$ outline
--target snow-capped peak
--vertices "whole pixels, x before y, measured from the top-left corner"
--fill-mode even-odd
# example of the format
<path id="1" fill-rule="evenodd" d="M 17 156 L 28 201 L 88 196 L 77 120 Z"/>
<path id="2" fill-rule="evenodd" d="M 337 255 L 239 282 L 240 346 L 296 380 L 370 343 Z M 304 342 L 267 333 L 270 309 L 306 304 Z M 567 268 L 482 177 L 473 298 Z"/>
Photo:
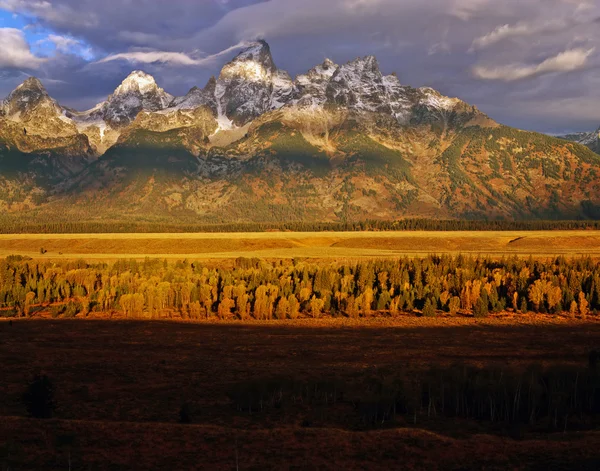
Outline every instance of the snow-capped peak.
<path id="1" fill-rule="evenodd" d="M 287 94 L 284 77 L 279 75 L 271 56 L 270 49 L 267 43 L 262 40 L 254 43 L 240 53 L 230 62 L 224 66 L 215 87 L 215 95 L 217 107 L 218 120 L 222 129 L 233 126 L 243 126 L 270 109 L 273 102 L 272 95 L 275 87 L 274 82 L 277 78 L 277 96 L 280 97 Z"/>
<path id="2" fill-rule="evenodd" d="M 146 94 L 156 90 L 159 88 L 155 81 L 154 77 L 140 70 L 136 70 L 131 73 L 117 88 L 114 93 L 116 95 L 120 95 L 137 91 L 142 94 Z"/>
<path id="3" fill-rule="evenodd" d="M 38 78 L 32 76 L 28 78 L 27 78 L 22 84 L 17 87 L 17 90 L 22 89 L 36 89 L 46 93 L 46 92 L 45 88 L 42 83 Z"/>
<path id="4" fill-rule="evenodd" d="M 233 59 L 232 63 L 241 62 L 254 62 L 261 65 L 266 69 L 272 72 L 276 70 L 268 43 L 262 40 L 260 40 L 253 43 L 243 50 Z"/>
<path id="5" fill-rule="evenodd" d="M 268 82 L 277 69 L 274 64 L 268 44 L 263 41 L 258 41 L 242 51 L 230 62 L 223 67 L 218 81 L 225 81 L 232 80 L 254 82 Z"/>
<path id="6" fill-rule="evenodd" d="M 155 79 L 150 75 L 142 71 L 137 70 L 133 72 L 119 85 L 115 91 L 102 106 L 104 118 L 111 126 L 117 127 L 126 125 L 133 121 L 139 112 L 144 111 L 159 111 L 168 107 L 174 98 L 157 85 Z"/>

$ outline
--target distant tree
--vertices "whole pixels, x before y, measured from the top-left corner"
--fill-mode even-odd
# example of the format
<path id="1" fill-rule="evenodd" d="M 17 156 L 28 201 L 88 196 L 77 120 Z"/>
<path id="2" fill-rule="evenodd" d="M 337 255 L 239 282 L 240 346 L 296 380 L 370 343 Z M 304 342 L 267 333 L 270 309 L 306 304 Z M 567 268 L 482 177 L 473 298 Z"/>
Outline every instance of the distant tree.
<path id="1" fill-rule="evenodd" d="M 485 317 L 489 314 L 489 310 L 487 298 L 485 296 L 481 296 L 475 303 L 473 310 L 474 317 L 477 318 L 481 318 Z"/>
<path id="2" fill-rule="evenodd" d="M 557 309 L 560 305 L 562 298 L 562 289 L 558 286 L 550 286 L 548 289 L 547 296 L 548 308 L 552 311 L 557 311 L 560 309 Z"/>
<path id="3" fill-rule="evenodd" d="M 449 302 L 451 298 L 451 296 L 450 292 L 446 290 L 440 294 L 440 299 L 439 297 L 441 308 L 444 309 Z"/>
<path id="4" fill-rule="evenodd" d="M 25 298 L 24 309 L 23 311 L 25 316 L 28 317 L 30 313 L 30 309 L 35 299 L 36 295 L 34 292 L 28 292 Z"/>
<path id="5" fill-rule="evenodd" d="M 581 315 L 584 320 L 586 318 L 588 313 L 589 313 L 589 304 L 584 293 L 580 291 L 579 296 L 579 311 Z"/>
<path id="6" fill-rule="evenodd" d="M 320 318 L 324 305 L 324 301 L 325 300 L 317 298 L 314 294 L 310 302 L 310 308 L 311 314 L 313 318 Z"/>
<path id="7" fill-rule="evenodd" d="M 231 311 L 235 306 L 235 302 L 231 299 L 227 297 L 226 297 L 219 303 L 218 308 L 218 317 L 221 319 L 229 319 L 231 316 Z"/>
<path id="8" fill-rule="evenodd" d="M 453 316 L 457 314 L 460 308 L 460 298 L 456 296 L 455 296 L 450 299 L 449 306 L 449 311 L 452 316 L 453 314 Z"/>
<path id="9" fill-rule="evenodd" d="M 423 316 L 428 317 L 435 317 L 436 315 L 436 310 L 431 299 L 427 299 L 424 306 L 423 311 Z"/>
<path id="10" fill-rule="evenodd" d="M 37 418 L 43 419 L 52 417 L 55 408 L 54 397 L 55 390 L 52 381 L 45 375 L 36 375 L 28 386 L 23 396 L 23 400 L 30 416 Z"/>
<path id="11" fill-rule="evenodd" d="M 276 309 L 275 310 L 275 314 L 276 318 L 282 320 L 287 319 L 290 314 L 290 304 L 287 298 L 283 296 L 282 296 L 277 303 Z"/>
<path id="12" fill-rule="evenodd" d="M 537 312 L 540 310 L 540 306 L 544 301 L 544 297 L 546 284 L 540 280 L 536 280 L 534 284 L 529 287 L 529 300 L 534 306 L 535 311 Z"/>
<path id="13" fill-rule="evenodd" d="M 386 289 L 378 296 L 377 303 L 377 310 L 379 311 L 383 311 L 387 310 L 390 306 L 392 300 L 388 290 Z"/>
<path id="14" fill-rule="evenodd" d="M 289 308 L 289 316 L 291 319 L 295 319 L 299 316 L 300 305 L 295 295 L 294 294 L 290 294 L 288 298 Z"/>
<path id="15" fill-rule="evenodd" d="M 521 302 L 520 310 L 522 314 L 527 314 L 528 312 L 528 305 L 527 301 L 525 297 L 522 297 Z"/>
<path id="16" fill-rule="evenodd" d="M 576 301 L 574 299 L 571 303 L 569 311 L 570 315 L 572 318 L 576 317 L 576 315 L 578 311 L 578 305 Z"/>

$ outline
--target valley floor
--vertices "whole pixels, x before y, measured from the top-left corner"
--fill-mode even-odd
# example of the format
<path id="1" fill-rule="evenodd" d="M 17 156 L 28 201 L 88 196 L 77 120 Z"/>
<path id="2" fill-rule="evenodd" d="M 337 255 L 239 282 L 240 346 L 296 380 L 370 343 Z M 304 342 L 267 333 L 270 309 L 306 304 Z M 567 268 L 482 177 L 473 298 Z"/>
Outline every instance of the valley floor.
<path id="1" fill-rule="evenodd" d="M 38 470 L 70 469 L 96 469 L 228 469 L 596 469 L 600 456 L 600 432 L 596 425 L 572 417 L 566 429 L 550 430 L 542 423 L 518 432 L 482 421 L 451 418 L 421 410 L 417 419 L 403 413 L 379 423 L 364 423 L 359 416 L 360 406 L 350 395 L 327 404 L 315 399 L 262 406 L 250 411 L 235 404 L 237 391 L 288 379 L 322 389 L 327 382 L 359 385 L 358 391 L 368 391 L 372 380 L 402 370 L 417 375 L 431 368 L 447 370 L 458 364 L 470 369 L 493 366 L 507 372 L 530 368 L 587 368 L 589 352 L 600 347 L 600 324 L 592 321 L 568 320 L 544 316 L 522 316 L 523 322 L 508 319 L 458 320 L 453 326 L 444 319 L 419 319 L 420 324 L 400 320 L 396 325 L 373 319 L 352 327 L 340 320 L 260 323 L 226 323 L 204 324 L 160 321 L 22 320 L 0 322 L 0 457 L 1 469 Z M 46 374 L 54 383 L 56 410 L 53 419 L 28 419 L 21 395 L 34 374 Z M 191 424 L 179 424 L 184 404 Z"/>
<path id="2" fill-rule="evenodd" d="M 562 255 L 569 257 L 586 256 L 600 257 L 600 231 L 581 230 L 577 231 L 519 231 L 493 232 L 489 231 L 451 232 L 314 232 L 219 233 L 115 234 L 0 234 L 0 257 L 11 255 L 21 255 L 39 259 L 63 259 L 82 258 L 86 260 L 113 260 L 123 258 L 154 258 L 206 260 L 234 259 L 238 257 L 276 259 L 307 258 L 316 259 L 335 259 L 396 258 L 406 256 L 426 256 L 430 254 L 465 254 L 499 256 L 509 255 L 543 257 Z"/>

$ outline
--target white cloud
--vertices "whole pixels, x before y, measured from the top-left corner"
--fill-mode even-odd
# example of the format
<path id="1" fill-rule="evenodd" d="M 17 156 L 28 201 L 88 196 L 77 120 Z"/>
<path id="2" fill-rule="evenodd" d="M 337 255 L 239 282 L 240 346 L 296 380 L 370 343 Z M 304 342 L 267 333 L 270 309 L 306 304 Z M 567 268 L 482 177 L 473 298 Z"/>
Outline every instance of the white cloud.
<path id="1" fill-rule="evenodd" d="M 67 52 L 73 47 L 80 45 L 80 41 L 70 37 L 52 34 L 50 34 L 47 39 L 47 40 L 51 42 L 55 45 L 56 49 L 62 52 Z"/>
<path id="2" fill-rule="evenodd" d="M 52 43 L 58 52 L 65 54 L 73 54 L 81 57 L 87 60 L 91 60 L 93 57 L 93 53 L 92 49 L 81 41 L 72 37 L 53 34 L 49 34 L 47 38 L 40 41 L 39 43 Z"/>
<path id="3" fill-rule="evenodd" d="M 134 63 L 163 63 L 167 64 L 189 66 L 194 65 L 198 65 L 198 60 L 191 57 L 184 53 L 160 51 L 153 51 L 149 52 L 135 52 L 119 53 L 107 56 L 96 63 L 100 64 L 115 61 L 123 60 Z"/>
<path id="4" fill-rule="evenodd" d="M 241 42 L 215 54 L 200 58 L 195 58 L 185 53 L 179 52 L 157 51 L 140 51 L 112 54 L 96 62 L 98 64 L 122 60 L 134 63 L 141 63 L 150 64 L 159 63 L 180 66 L 206 66 L 214 64 L 215 60 L 224 55 L 245 47 L 250 44 L 246 42 Z"/>
<path id="5" fill-rule="evenodd" d="M 489 0 L 454 0 L 451 4 L 449 13 L 464 21 L 468 21 L 472 19 L 472 17 L 480 11 L 488 7 L 489 5 Z"/>
<path id="6" fill-rule="evenodd" d="M 58 25 L 67 27 L 75 25 L 88 28 L 92 28 L 97 26 L 99 22 L 96 14 L 85 11 L 83 8 L 72 7 L 61 2 L 42 0 L 0 0 L 0 8 L 12 12 L 30 15 L 42 20 Z"/>
<path id="7" fill-rule="evenodd" d="M 26 40 L 22 31 L 14 28 L 0 28 L 0 68 L 29 69 L 36 69 L 47 60 L 36 56 L 31 52 L 30 46 Z"/>
<path id="8" fill-rule="evenodd" d="M 534 23 L 522 22 L 512 25 L 506 24 L 498 27 L 491 32 L 485 35 L 479 37 L 474 40 L 471 47 L 470 52 L 483 49 L 507 39 L 522 37 L 533 37 L 544 34 L 557 33 L 581 23 L 579 21 L 564 19 L 557 20 L 553 19 L 539 23 Z"/>
<path id="9" fill-rule="evenodd" d="M 545 74 L 552 73 L 569 72 L 583 68 L 586 64 L 589 56 L 596 50 L 593 48 L 588 50 L 582 49 L 574 49 L 563 52 L 555 56 L 551 57 L 536 65 L 525 65 L 515 64 L 504 66 L 496 66 L 492 67 L 482 66 L 474 66 L 473 73 L 477 78 L 485 80 L 499 80 L 509 82 L 523 79 Z"/>

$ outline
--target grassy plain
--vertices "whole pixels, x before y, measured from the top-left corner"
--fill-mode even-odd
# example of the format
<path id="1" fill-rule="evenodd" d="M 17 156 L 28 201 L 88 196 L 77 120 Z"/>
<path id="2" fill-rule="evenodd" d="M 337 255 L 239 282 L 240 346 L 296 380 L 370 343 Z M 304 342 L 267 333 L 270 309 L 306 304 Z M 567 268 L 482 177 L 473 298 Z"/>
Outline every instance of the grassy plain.
<path id="1" fill-rule="evenodd" d="M 77 320 L 0 322 L 0 463 L 4 469 L 66 470 L 70 451 L 72 469 L 257 469 L 598 469 L 600 432 L 592 430 L 546 433 L 530 431 L 518 439 L 480 423 L 456 419 L 428 418 L 424 410 L 416 425 L 408 418 L 399 417 L 393 424 L 364 428 L 354 419 L 358 411 L 349 398 L 334 406 L 299 403 L 290 408 L 240 411 L 234 407 L 230 394 L 236 386 L 251 381 L 287 377 L 300 381 L 336 380 L 348 383 L 399 369 L 423 370 L 432 366 L 443 368 L 456 363 L 475 366 L 493 364 L 503 368 L 524 368 L 530 365 L 586 365 L 588 352 L 600 345 L 600 324 L 539 316 L 522 319 L 448 320 L 424 319 L 419 326 L 414 319 L 401 319 L 390 322 L 374 319 L 353 326 L 338 320 L 299 322 L 194 324 L 174 322 L 142 322 Z M 56 418 L 44 420 L 28 419 L 20 396 L 33 373 L 45 373 L 55 382 Z M 193 424 L 178 425 L 180 407 L 185 403 L 189 408 Z M 60 445 L 59 435 L 73 437 L 69 446 Z"/>
<path id="2" fill-rule="evenodd" d="M 600 256 L 600 231 L 533 231 L 495 232 L 473 231 L 469 232 L 322 232 L 314 233 L 292 232 L 164 234 L 46 234 L 0 235 L 0 257 L 15 254 L 36 258 L 55 259 L 83 258 L 89 260 L 107 260 L 126 258 L 211 259 L 233 259 L 238 257 L 279 259 L 302 258 L 331 259 L 388 258 L 437 254 L 510 255 L 544 257 L 559 255 L 570 256 Z M 47 252 L 43 255 L 39 254 L 42 248 Z"/>
<path id="3" fill-rule="evenodd" d="M 0 323 L 0 469 L 72 470 L 213 469 L 297 469 L 596 469 L 600 458 L 600 430 L 593 429 L 561 432 L 529 429 L 517 438 L 504 428 L 456 418 L 429 418 L 423 410 L 417 424 L 400 414 L 394 422 L 374 427 L 361 425 L 358 404 L 348 398 L 333 406 L 306 402 L 251 412 L 237 410 L 232 395 L 238 388 L 287 379 L 313 385 L 326 380 L 348 384 L 359 390 L 365 378 L 382 377 L 399 370 L 416 372 L 456 365 L 524 369 L 531 367 L 585 367 L 589 352 L 600 348 L 600 319 L 590 316 L 587 321 L 557 316 L 504 314 L 482 319 L 457 317 L 419 318 L 412 316 L 392 318 L 299 320 L 286 322 L 211 323 L 112 321 L 86 319 L 66 320 L 18 320 Z M 45 260 L 62 259 L 113 260 L 121 258 L 228 260 L 240 257 L 272 259 L 307 258 L 330 260 L 456 254 L 535 257 L 600 255 L 600 231 L 514 232 L 363 232 L 192 234 L 53 234 L 0 235 L 0 257 L 19 254 Z M 56 386 L 56 418 L 43 420 L 28 418 L 21 394 L 36 373 L 47 374 Z M 183 404 L 190 412 L 192 424 L 178 424 Z"/>

